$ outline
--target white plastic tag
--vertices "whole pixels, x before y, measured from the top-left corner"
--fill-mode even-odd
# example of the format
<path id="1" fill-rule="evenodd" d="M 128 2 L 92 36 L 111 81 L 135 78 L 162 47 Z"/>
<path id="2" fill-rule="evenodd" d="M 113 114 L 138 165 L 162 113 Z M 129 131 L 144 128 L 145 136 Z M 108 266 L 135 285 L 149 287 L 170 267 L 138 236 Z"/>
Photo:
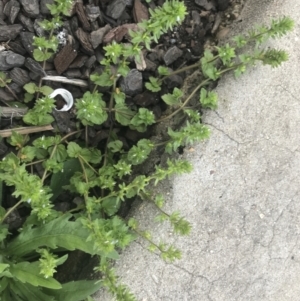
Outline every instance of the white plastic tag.
<path id="1" fill-rule="evenodd" d="M 69 111 L 72 107 L 74 103 L 73 97 L 71 93 L 67 90 L 62 88 L 61 88 L 54 90 L 49 96 L 50 98 L 54 98 L 55 96 L 59 95 L 64 99 L 66 103 L 60 110 L 56 109 L 58 111 Z"/>

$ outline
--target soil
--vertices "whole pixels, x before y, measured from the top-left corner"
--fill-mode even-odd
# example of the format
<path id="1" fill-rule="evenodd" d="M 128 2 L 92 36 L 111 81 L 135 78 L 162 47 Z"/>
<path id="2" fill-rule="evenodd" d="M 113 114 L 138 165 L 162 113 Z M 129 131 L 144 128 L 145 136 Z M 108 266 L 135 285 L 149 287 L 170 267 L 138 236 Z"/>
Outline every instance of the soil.
<path id="1" fill-rule="evenodd" d="M 70 17 L 65 19 L 63 27 L 56 33 L 62 36 L 63 42 L 54 58 L 47 61 L 44 70 L 41 65 L 32 63 L 32 36 L 45 34 L 38 25 L 38 20 L 51 17 L 44 4 L 52 2 L 45 0 L 35 1 L 41 5 L 30 13 L 26 7 L 27 0 L 20 1 L 19 10 L 10 8 L 18 1 L 10 0 L 0 0 L 0 70 L 4 71 L 12 81 L 9 85 L 17 97 L 19 104 L 24 98 L 23 84 L 33 81 L 38 85 L 41 76 L 63 76 L 70 79 L 80 80 L 86 86 L 69 84 L 49 80 L 44 83 L 53 88 L 64 88 L 70 91 L 75 99 L 82 97 L 85 91 L 93 88 L 88 77 L 95 72 L 101 71 L 101 66 L 99 62 L 104 55 L 103 46 L 113 40 L 120 42 L 130 42 L 127 35 L 129 26 L 134 27 L 141 16 L 148 17 L 147 12 L 149 7 L 153 9 L 165 1 L 156 0 L 148 4 L 144 1 L 137 0 L 117 1 L 100 0 L 78 1 L 73 10 Z M 232 22 L 238 22 L 240 12 L 243 7 L 245 0 L 184 0 L 188 10 L 188 14 L 182 25 L 176 27 L 161 37 L 157 45 L 152 45 L 152 50 L 144 53 L 146 68 L 139 70 L 144 84 L 150 76 L 155 76 L 157 67 L 168 62 L 168 67 L 175 70 L 181 67 L 195 63 L 202 55 L 204 50 L 218 44 L 228 33 Z M 57 278 L 62 282 L 97 277 L 92 272 L 92 268 L 97 263 L 81 252 L 73 252 L 66 263 L 58 269 Z M 161 142 L 166 136 L 166 129 L 169 125 L 173 128 L 178 127 L 183 119 L 176 118 L 151 128 L 145 133 L 141 133 L 116 126 L 116 133 L 128 149 L 140 139 L 146 137 Z M 166 113 L 166 105 L 160 99 L 161 94 L 150 95 L 143 87 L 143 91 L 138 89 L 127 92 L 127 103 L 139 107 L 146 107 L 154 112 L 155 116 L 159 118 Z M 199 82 L 200 71 L 180 74 L 166 83 L 162 90 L 162 95 L 176 87 L 181 87 L 187 96 L 195 84 Z M 75 129 L 75 115 L 73 109 L 68 112 L 54 112 L 55 123 L 52 125 L 63 135 Z M 89 128 L 89 136 L 92 146 L 102 149 L 111 123 L 107 122 L 103 125 Z M 30 212 L 26 207 L 15 211 L 8 221 L 10 230 L 14 234 L 22 224 Z M 136 169 L 136 173 L 152 173 L 154 166 L 162 162 L 162 150 L 158 150 L 143 165 L 143 171 Z M 0 121 L 0 137 L 3 130 L 21 126 L 25 126 L 20 118 L 12 116 L 2 117 Z M 57 201 L 57 210 L 68 210 L 74 206 L 72 195 L 64 194 Z M 6 88 L 0 88 L 0 105 L 4 107 L 17 100 Z M 4 187 L 5 198 L 2 206 L 8 208 L 13 206 L 17 201 L 12 195 L 11 187 Z M 13 150 L 3 139 L 0 143 L 0 154 L 1 158 Z M 1 57 L 2 53 L 18 56 L 18 60 L 14 60 L 12 64 L 1 63 Z M 124 203 L 119 213 L 124 217 L 128 214 L 132 200 Z M 175 49 L 179 57 L 173 62 L 167 61 L 172 59 L 173 53 L 168 59 L 168 52 Z M 56 97 L 57 105 L 60 109 L 64 104 L 63 99 Z M 39 175 L 42 167 L 37 165 L 34 171 Z M 133 70 L 139 68 L 133 61 L 130 66 Z M 40 132 L 33 135 L 35 139 L 45 132 Z M 121 4 L 119 11 L 114 8 Z M 123 9 L 121 3 L 127 3 Z"/>

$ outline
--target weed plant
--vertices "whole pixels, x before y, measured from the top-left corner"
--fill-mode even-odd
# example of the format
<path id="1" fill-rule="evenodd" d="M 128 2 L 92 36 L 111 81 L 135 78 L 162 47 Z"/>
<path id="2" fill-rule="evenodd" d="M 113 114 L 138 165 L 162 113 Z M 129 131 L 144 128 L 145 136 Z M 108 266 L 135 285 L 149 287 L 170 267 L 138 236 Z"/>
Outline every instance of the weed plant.
<path id="1" fill-rule="evenodd" d="M 151 50 L 151 45 L 158 42 L 161 36 L 183 21 L 187 13 L 183 2 L 170 0 L 154 10 L 150 10 L 151 18 L 138 24 L 138 30 L 130 32 L 131 44 L 113 43 L 104 47 L 106 57 L 100 62 L 104 66 L 102 74 L 93 74 L 90 78 L 96 87 L 91 91 L 87 91 L 75 104 L 77 120 L 80 124 L 78 130 L 63 136 L 59 134 L 45 135 L 35 138 L 19 134 L 17 129 L 7 141 L 17 150 L 8 154 L 0 163 L 0 178 L 5 185 L 14 187 L 13 195 L 17 201 L 13 207 L 6 209 L 0 206 L 0 288 L 1 300 L 60 301 L 92 300 L 90 295 L 103 285 L 120 301 L 137 300 L 124 285 L 120 284 L 111 264 L 118 259 L 120 251 L 138 237 L 144 238 L 149 244 L 149 250 L 158 254 L 165 260 L 171 262 L 181 257 L 181 251 L 164 241 L 158 243 L 149 231 L 142 231 L 137 221 L 133 217 L 126 221 L 117 215 L 122 202 L 138 197 L 157 206 L 158 212 L 157 221 L 170 223 L 177 235 L 188 235 L 191 229 L 189 222 L 178 212 L 168 213 L 163 210 L 164 197 L 149 191 L 149 184 L 155 184 L 173 175 L 190 172 L 192 168 L 188 161 L 169 158 L 165 166 L 157 166 L 151 175 L 133 174 L 133 168 L 144 163 L 152 152 L 163 145 L 170 156 L 179 148 L 209 138 L 210 131 L 201 121 L 198 108 L 189 106 L 190 98 L 199 93 L 199 106 L 210 109 L 217 108 L 217 94 L 208 89 L 209 84 L 217 80 L 224 74 L 232 71 L 237 77 L 259 62 L 275 68 L 288 59 L 286 51 L 262 47 L 262 43 L 271 38 L 281 37 L 293 28 L 293 21 L 286 17 L 271 21 L 271 26 L 260 26 L 244 35 L 237 36 L 230 43 L 205 51 L 204 55 L 196 64 L 171 72 L 164 65 L 158 68 L 156 77 L 151 77 L 144 87 L 153 92 L 159 91 L 167 77 L 188 70 L 201 70 L 203 78 L 186 99 L 181 89 L 177 88 L 162 96 L 162 100 L 171 108 L 171 113 L 157 120 L 151 110 L 144 108 L 130 107 L 126 104 L 125 95 L 118 85 L 120 77 L 125 77 L 130 70 L 129 59 L 140 62 L 143 48 Z M 55 278 L 56 267 L 64 263 L 67 258 L 66 251 L 79 250 L 99 257 L 99 264 L 95 269 L 103 274 L 103 278 L 95 284 L 94 281 L 80 281 L 61 284 Z M 49 33 L 47 37 L 36 37 L 34 41 L 35 49 L 33 55 L 36 61 L 44 62 L 53 56 L 59 44 L 55 32 L 62 24 L 62 17 L 68 13 L 73 1 L 55 0 L 54 4 L 49 6 L 53 19 L 41 21 L 41 26 Z M 172 118 L 180 112 L 186 114 L 186 122 L 178 129 L 167 129 L 169 138 L 156 144 L 150 139 L 141 139 L 128 150 L 125 146 L 114 130 L 115 125 L 121 125 L 140 132 L 146 132 L 148 127 L 166 119 Z M 55 106 L 54 100 L 48 97 L 52 90 L 48 87 L 31 83 L 23 87 L 27 91 L 26 102 L 34 98 L 35 103 L 22 120 L 29 125 L 44 125 L 54 121 L 51 113 Z M 86 132 L 89 126 L 109 124 L 109 134 L 103 151 L 90 146 L 88 139 L 82 140 L 78 137 L 82 132 Z M 54 210 L 54 203 L 64 188 L 82 200 L 75 208 L 65 213 Z M 9 233 L 7 219 L 20 206 L 29 208 L 31 212 L 17 234 L 13 236 Z M 98 87 L 108 87 L 110 94 L 109 102 L 104 101 L 102 93 L 98 92 Z M 34 173 L 32 167 L 41 162 L 44 170 L 41 175 Z M 1 75 L 1 85 L 6 85 L 10 80 Z M 244 47 L 254 44 L 252 51 Z"/>

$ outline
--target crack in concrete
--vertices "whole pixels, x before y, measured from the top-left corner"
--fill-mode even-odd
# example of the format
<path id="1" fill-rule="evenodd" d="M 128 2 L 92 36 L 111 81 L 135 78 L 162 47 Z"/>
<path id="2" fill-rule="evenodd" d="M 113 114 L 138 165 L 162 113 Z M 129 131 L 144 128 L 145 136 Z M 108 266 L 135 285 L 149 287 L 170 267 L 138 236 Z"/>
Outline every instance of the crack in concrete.
<path id="1" fill-rule="evenodd" d="M 286 92 L 291 95 L 294 99 L 300 102 L 300 99 L 298 98 L 291 92 L 287 89 L 281 85 L 278 86 L 280 87 Z"/>
<path id="2" fill-rule="evenodd" d="M 222 133 L 230 140 L 234 142 L 238 145 L 240 145 L 249 143 L 253 142 L 251 140 L 245 141 L 240 142 L 233 138 L 223 130 L 214 125 L 210 123 L 205 122 L 205 125 L 208 125 L 212 127 Z"/>

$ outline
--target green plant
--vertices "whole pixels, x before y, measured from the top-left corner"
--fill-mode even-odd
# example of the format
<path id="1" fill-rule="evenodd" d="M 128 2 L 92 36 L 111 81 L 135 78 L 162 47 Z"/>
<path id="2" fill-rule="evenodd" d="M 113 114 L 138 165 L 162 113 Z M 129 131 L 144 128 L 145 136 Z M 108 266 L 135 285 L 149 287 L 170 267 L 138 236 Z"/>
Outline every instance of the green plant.
<path id="1" fill-rule="evenodd" d="M 44 95 L 45 96 L 47 96 L 53 92 L 53 90 L 51 87 L 45 86 L 38 87 L 35 83 L 27 83 L 29 84 L 25 84 L 23 88 L 27 91 L 26 92 L 24 96 L 24 102 L 28 102 L 34 99 L 34 96 L 37 94 L 35 93 L 40 93 Z"/>
<path id="2" fill-rule="evenodd" d="M 34 59 L 38 62 L 43 62 L 43 68 L 45 68 L 46 61 L 54 55 L 58 48 L 59 42 L 57 35 L 54 35 L 55 30 L 59 29 L 63 24 L 62 17 L 69 14 L 74 0 L 54 0 L 53 4 L 47 5 L 52 15 L 52 19 L 50 20 L 45 19 L 39 23 L 44 30 L 49 33 L 47 37 L 34 37 L 33 44 L 36 47 L 33 52 Z M 39 125 L 43 125 L 48 124 L 54 121 L 54 119 L 50 114 L 55 106 L 54 103 L 56 101 L 47 96 L 54 90 L 50 87 L 46 86 L 42 86 L 42 82 L 41 79 L 38 86 L 32 82 L 27 84 L 22 87 L 26 90 L 24 102 L 28 103 L 36 98 L 35 105 L 31 108 L 23 119 L 26 124 Z M 40 98 L 40 94 L 45 96 Z"/>
<path id="3" fill-rule="evenodd" d="M 170 176 L 191 171 L 191 165 L 186 161 L 175 159 L 169 159 L 164 166 L 157 166 L 151 175 L 141 175 L 136 172 L 136 167 L 144 163 L 157 148 L 163 146 L 167 153 L 172 154 L 182 147 L 209 137 L 209 128 L 202 124 L 198 110 L 200 106 L 215 109 L 217 105 L 217 95 L 209 90 L 208 85 L 230 71 L 234 71 L 237 76 L 258 61 L 276 67 L 287 59 L 287 54 L 280 50 L 255 48 L 252 53 L 236 54 L 245 45 L 255 41 L 259 45 L 268 38 L 281 36 L 293 27 L 293 22 L 287 17 L 272 22 L 271 27 L 261 27 L 244 36 L 235 37 L 233 44 L 217 47 L 212 51 L 207 51 L 198 63 L 172 72 L 160 65 L 157 77 L 150 77 L 150 82 L 145 84 L 146 88 L 154 92 L 159 91 L 168 76 L 192 69 L 200 69 L 203 75 L 203 79 L 188 97 L 178 88 L 174 88 L 173 92 L 162 95 L 162 100 L 173 109 L 170 114 L 157 120 L 151 110 L 128 105 L 125 100 L 125 95 L 118 86 L 118 79 L 130 72 L 128 57 L 133 57 L 139 62 L 143 47 L 150 49 L 151 42 L 157 42 L 161 35 L 183 20 L 187 10 L 181 1 L 174 0 L 164 2 L 163 6 L 150 12 L 152 18 L 139 24 L 139 30 L 130 33 L 132 38 L 130 46 L 113 42 L 105 47 L 105 58 L 101 62 L 105 70 L 100 74 L 90 75 L 95 87 L 93 91 L 87 91 L 75 104 L 77 118 L 81 124 L 79 130 L 63 137 L 59 135 L 34 137 L 30 139 L 15 132 L 8 141 L 17 151 L 6 156 L 0 164 L 0 179 L 8 186 L 14 186 L 13 196 L 19 201 L 11 208 L 0 207 L 1 233 L 2 244 L 0 249 L 2 278 L 1 290 L 5 296 L 19 300 L 25 296 L 29 300 L 61 300 L 73 301 L 75 297 L 70 291 L 75 283 L 62 285 L 53 279 L 53 274 L 57 265 L 61 264 L 67 258 L 61 255 L 61 251 L 79 249 L 90 254 L 99 256 L 99 266 L 95 269 L 103 274 L 100 284 L 104 286 L 120 300 L 127 301 L 135 299 L 125 286 L 119 283 L 111 264 L 118 256 L 118 252 L 139 236 L 145 239 L 149 244 L 149 250 L 158 254 L 165 260 L 173 261 L 181 257 L 179 250 L 165 242 L 156 242 L 150 231 L 143 231 L 135 219 L 124 220 L 117 215 L 122 202 L 136 196 L 156 206 L 159 213 L 156 220 L 160 222 L 168 221 L 176 234 L 187 235 L 190 231 L 191 227 L 187 220 L 177 212 L 168 213 L 163 210 L 164 198 L 149 192 L 149 185 L 154 185 Z M 168 128 L 168 139 L 157 143 L 149 139 L 141 139 L 135 145 L 125 146 L 115 127 L 125 126 L 140 132 L 146 131 L 148 127 L 163 120 L 171 118 L 182 112 L 186 120 L 178 130 Z M 34 106 L 23 118 L 26 123 L 36 125 L 50 123 L 53 119 L 51 112 L 54 106 L 54 101 L 47 96 L 37 100 Z M 19 234 L 11 239 L 5 221 L 10 214 L 21 206 L 29 208 L 31 213 L 27 218 Z M 107 138 L 102 148 L 91 147 L 86 135 L 82 138 L 81 133 L 93 125 L 102 126 L 106 124 Z M 53 209 L 53 204 L 62 192 L 62 187 L 81 200 L 75 207 L 64 214 Z M 34 52 L 35 59 L 43 61 L 55 52 L 55 37 L 48 40 L 35 39 L 38 51 Z M 51 10 L 54 17 L 50 23 L 44 22 L 45 29 L 50 30 L 50 38 L 61 14 L 66 14 L 69 1 L 57 0 Z M 80 282 L 83 288 L 82 299 L 98 286 L 92 286 L 87 282 Z M 33 173 L 31 167 L 38 163 L 43 165 L 43 173 L 39 176 Z M 200 90 L 199 100 L 197 106 L 189 106 L 190 99 Z M 34 93 L 43 93 L 43 87 L 30 85 L 25 88 Z M 96 90 L 100 87 L 109 87 L 108 100 Z M 33 278 L 24 276 L 24 269 L 32 271 Z M 29 292 L 44 293 L 43 298 L 39 295 L 33 296 Z"/>
<path id="4" fill-rule="evenodd" d="M 3 72 L 1 70 L 0 75 L 0 87 L 6 87 L 11 94 L 12 94 L 14 98 L 18 101 L 18 97 L 16 95 L 13 91 L 8 85 L 11 81 L 11 79 L 7 78 L 7 75 Z M 2 100 L 0 101 L 4 102 L 7 106 L 9 104 Z"/>

